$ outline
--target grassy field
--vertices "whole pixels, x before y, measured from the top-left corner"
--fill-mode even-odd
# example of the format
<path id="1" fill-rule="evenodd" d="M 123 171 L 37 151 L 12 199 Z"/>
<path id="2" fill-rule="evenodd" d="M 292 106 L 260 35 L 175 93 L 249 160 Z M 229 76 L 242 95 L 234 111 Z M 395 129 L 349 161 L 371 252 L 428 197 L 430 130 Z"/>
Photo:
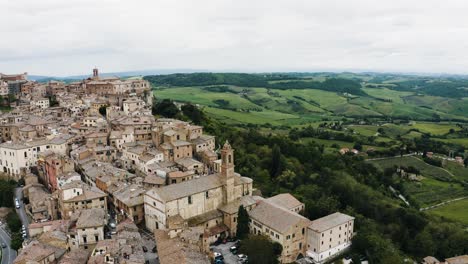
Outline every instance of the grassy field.
<path id="1" fill-rule="evenodd" d="M 451 172 L 454 175 L 458 178 L 462 180 L 468 181 L 468 168 L 454 162 L 448 161 L 446 162 L 444 162 L 444 168 Z"/>
<path id="2" fill-rule="evenodd" d="M 298 122 L 302 120 L 299 116 L 290 114 L 267 110 L 264 110 L 260 112 L 253 112 L 255 111 L 247 112 L 240 112 L 210 107 L 205 107 L 204 109 L 207 113 L 215 118 L 220 118 L 227 123 L 239 123 L 241 122 L 255 124 L 264 124 L 269 123 L 273 125 L 279 125 L 287 123 L 294 123 Z"/>
<path id="3" fill-rule="evenodd" d="M 453 130 L 458 131 L 461 129 L 457 127 L 453 124 L 427 123 L 423 123 L 417 122 L 411 126 L 416 129 L 417 129 L 421 132 L 425 133 L 429 133 L 433 135 L 444 135 L 448 133 L 449 133 L 450 129 L 455 129 Z"/>
<path id="4" fill-rule="evenodd" d="M 447 143 L 451 143 L 461 145 L 467 148 L 468 148 L 468 138 L 458 138 L 444 139 L 434 138 L 434 140 L 438 140 Z"/>
<path id="5" fill-rule="evenodd" d="M 408 194 L 415 200 L 418 201 L 419 205 L 423 207 L 434 205 L 451 199 L 462 197 L 468 195 L 468 191 L 464 190 L 464 189 L 460 184 L 454 183 L 443 182 L 435 179 L 429 178 L 425 178 L 419 182 L 404 182 L 403 186 Z"/>
<path id="6" fill-rule="evenodd" d="M 464 199 L 464 200 L 457 201 L 425 212 L 440 216 L 456 221 L 460 222 L 467 226 L 468 226 L 468 199 Z"/>

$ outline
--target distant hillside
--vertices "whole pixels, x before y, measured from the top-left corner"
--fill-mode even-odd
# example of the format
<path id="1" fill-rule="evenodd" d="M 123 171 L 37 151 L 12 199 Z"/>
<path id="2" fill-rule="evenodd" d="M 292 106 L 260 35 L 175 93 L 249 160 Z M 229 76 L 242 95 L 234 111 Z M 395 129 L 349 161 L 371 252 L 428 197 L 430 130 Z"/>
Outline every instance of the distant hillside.
<path id="1" fill-rule="evenodd" d="M 149 81 L 155 86 L 198 86 L 221 85 L 231 85 L 243 87 L 263 87 L 273 89 L 314 89 L 352 94 L 353 95 L 367 95 L 361 89 L 361 85 L 358 81 L 342 78 L 330 78 L 323 81 L 318 81 L 299 77 L 292 74 L 282 74 L 278 73 L 268 74 L 225 73 L 193 73 L 189 74 L 182 74 L 160 75 L 145 76 L 144 78 Z"/>
<path id="2" fill-rule="evenodd" d="M 241 123 L 286 125 L 299 125 L 318 120 L 338 120 L 343 117 L 356 118 L 397 119 L 435 121 L 445 120 L 464 122 L 468 121 L 468 99 L 465 95 L 466 89 L 462 87 L 468 79 L 452 77 L 399 75 L 393 74 L 365 73 L 356 74 L 348 72 L 340 73 L 273 73 L 257 74 L 235 73 L 204 73 L 157 75 L 143 77 L 152 83 L 157 99 L 170 99 L 181 102 L 189 102 L 203 106 L 208 113 L 220 119 L 233 123 Z"/>

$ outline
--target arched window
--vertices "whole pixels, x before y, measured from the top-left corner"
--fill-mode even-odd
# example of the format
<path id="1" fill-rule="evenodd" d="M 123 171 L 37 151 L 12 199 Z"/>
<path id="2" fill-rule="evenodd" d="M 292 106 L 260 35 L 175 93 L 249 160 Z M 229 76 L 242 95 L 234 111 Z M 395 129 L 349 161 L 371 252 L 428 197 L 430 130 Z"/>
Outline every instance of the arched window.
<path id="1" fill-rule="evenodd" d="M 231 155 L 228 155 L 228 163 L 232 163 L 231 159 Z"/>

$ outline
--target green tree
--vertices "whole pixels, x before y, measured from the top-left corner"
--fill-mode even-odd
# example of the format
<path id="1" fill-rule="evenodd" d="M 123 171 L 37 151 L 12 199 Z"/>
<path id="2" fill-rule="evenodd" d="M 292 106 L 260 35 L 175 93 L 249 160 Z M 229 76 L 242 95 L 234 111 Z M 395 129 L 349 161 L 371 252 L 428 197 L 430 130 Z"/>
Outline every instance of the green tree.
<path id="1" fill-rule="evenodd" d="M 155 115 L 160 115 L 168 118 L 172 118 L 177 116 L 180 112 L 176 105 L 170 100 L 169 99 L 165 99 L 155 104 L 153 104 L 152 113 Z"/>
<path id="2" fill-rule="evenodd" d="M 249 217 L 248 213 L 245 208 L 241 205 L 238 210 L 237 229 L 237 236 L 239 239 L 243 239 L 248 236 L 249 232 Z"/>
<path id="3" fill-rule="evenodd" d="M 195 106 L 189 103 L 182 106 L 181 109 L 184 115 L 186 116 L 194 122 L 195 124 L 200 125 L 205 121 L 205 118 L 204 113 Z"/>
<path id="4" fill-rule="evenodd" d="M 274 145 L 272 149 L 271 163 L 270 172 L 271 177 L 275 178 L 277 176 L 281 174 L 284 168 L 283 167 L 283 163 L 284 163 L 280 147 L 278 145 Z"/>
<path id="5" fill-rule="evenodd" d="M 11 237 L 11 248 L 17 251 L 20 247 L 21 249 L 22 243 L 23 242 L 22 235 L 18 232 L 14 232 Z"/>
<path id="6" fill-rule="evenodd" d="M 433 256 L 435 252 L 436 246 L 433 240 L 432 241 L 432 236 L 425 230 L 415 236 L 414 240 L 410 244 L 410 249 L 413 253 L 414 254 L 419 257 L 422 258 L 426 256 Z"/>
<path id="7" fill-rule="evenodd" d="M 288 170 L 283 171 L 276 179 L 277 181 L 280 185 L 285 187 L 291 189 L 293 188 L 295 184 L 294 183 L 296 179 L 296 174 L 292 171 L 288 169 Z"/>
<path id="8" fill-rule="evenodd" d="M 59 102 L 57 100 L 55 95 L 53 95 L 49 97 L 49 102 L 51 107 L 58 106 L 59 104 Z"/>
<path id="9" fill-rule="evenodd" d="M 242 240 L 240 248 L 240 252 L 247 255 L 249 258 L 249 263 L 264 264 L 275 264 L 279 263 L 278 259 L 278 255 L 275 254 L 275 247 L 273 242 L 267 237 L 259 235 L 251 235 L 246 239 Z"/>
<path id="10" fill-rule="evenodd" d="M 102 116 L 106 117 L 107 111 L 107 107 L 109 106 L 105 105 L 102 105 L 104 106 L 99 107 L 99 112 Z"/>
<path id="11" fill-rule="evenodd" d="M 11 232 L 19 232 L 21 228 L 22 224 L 16 212 L 10 212 L 7 216 L 7 225 Z"/>

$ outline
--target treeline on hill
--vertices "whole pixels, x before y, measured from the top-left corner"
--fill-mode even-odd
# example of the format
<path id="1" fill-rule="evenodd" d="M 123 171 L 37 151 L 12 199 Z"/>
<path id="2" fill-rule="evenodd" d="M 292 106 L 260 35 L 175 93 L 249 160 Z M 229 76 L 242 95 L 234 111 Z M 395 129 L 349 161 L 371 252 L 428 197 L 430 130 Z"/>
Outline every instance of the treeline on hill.
<path id="1" fill-rule="evenodd" d="M 402 91 L 408 91 L 417 92 L 423 94 L 435 96 L 455 98 L 459 98 L 468 97 L 468 79 L 463 79 L 449 78 L 444 80 L 440 80 L 429 78 L 422 78 L 418 79 L 410 80 L 398 82 L 389 82 L 396 85 L 388 88 L 395 90 Z"/>
<path id="2" fill-rule="evenodd" d="M 269 75 L 259 74 L 233 73 L 193 73 L 189 74 L 181 74 L 159 75 L 145 76 L 144 79 L 149 81 L 156 86 L 198 86 L 221 85 L 233 85 L 243 87 L 263 87 L 273 89 L 316 89 L 344 93 L 349 93 L 355 95 L 367 95 L 361 89 L 361 84 L 357 81 L 349 79 L 339 78 L 329 78 L 322 82 L 299 79 L 297 77 L 284 74 L 273 74 Z M 280 80 L 282 82 L 272 82 Z"/>
<path id="3" fill-rule="evenodd" d="M 402 263 L 407 254 L 419 260 L 428 255 L 436 256 L 441 259 L 468 253 L 468 235 L 460 224 L 423 213 L 413 208 L 409 208 L 392 197 L 388 190 L 388 186 L 396 184 L 395 179 L 378 170 L 358 156 L 323 153 L 323 146 L 313 143 L 301 143 L 286 136 L 261 134 L 257 129 L 239 129 L 207 118 L 202 111 L 191 105 L 184 106 L 181 111 L 174 112 L 174 107 L 169 101 L 164 104 L 173 110 L 169 111 L 163 110 L 161 103 L 155 110 L 155 114 L 170 113 L 175 115 L 166 117 L 181 117 L 186 120 L 194 120 L 194 123 L 204 126 L 206 132 L 216 136 L 219 144 L 227 139 L 236 150 L 235 161 L 238 172 L 253 179 L 256 186 L 265 197 L 285 192 L 290 192 L 306 204 L 305 216 L 314 219 L 339 211 L 355 216 L 357 234 L 353 239 L 353 253 L 366 254 L 372 263 Z"/>

